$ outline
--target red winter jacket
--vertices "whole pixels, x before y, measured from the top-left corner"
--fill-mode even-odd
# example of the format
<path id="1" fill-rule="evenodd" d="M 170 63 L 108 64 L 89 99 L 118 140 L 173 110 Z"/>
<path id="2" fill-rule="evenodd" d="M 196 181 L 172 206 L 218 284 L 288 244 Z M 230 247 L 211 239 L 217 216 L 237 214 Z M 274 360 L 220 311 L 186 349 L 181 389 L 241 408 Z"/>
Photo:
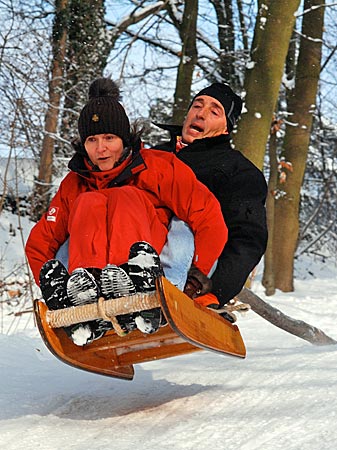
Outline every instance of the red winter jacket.
<path id="1" fill-rule="evenodd" d="M 166 229 L 173 214 L 190 225 L 195 237 L 195 251 L 193 264 L 206 275 L 215 261 L 220 255 L 227 240 L 227 228 L 224 222 L 219 203 L 207 188 L 197 180 L 193 172 L 173 154 L 151 149 L 143 149 L 134 156 L 128 158 L 119 166 L 109 171 L 93 171 L 82 155 L 76 153 L 69 165 L 71 171 L 62 181 L 56 194 L 52 200 L 48 211 L 32 229 L 26 245 L 26 252 L 35 280 L 39 285 L 39 273 L 42 266 L 46 261 L 54 258 L 59 248 L 69 237 L 68 227 L 69 221 L 69 216 L 75 201 L 81 193 L 90 191 L 105 192 L 110 189 L 117 189 L 122 186 L 133 186 L 140 190 L 150 202 L 146 201 L 147 206 L 151 201 L 150 207 L 155 209 L 155 213 Z M 90 214 L 86 219 L 90 222 Z M 106 261 L 110 263 L 117 263 L 114 261 Z M 161 248 L 155 250 L 160 252 Z"/>

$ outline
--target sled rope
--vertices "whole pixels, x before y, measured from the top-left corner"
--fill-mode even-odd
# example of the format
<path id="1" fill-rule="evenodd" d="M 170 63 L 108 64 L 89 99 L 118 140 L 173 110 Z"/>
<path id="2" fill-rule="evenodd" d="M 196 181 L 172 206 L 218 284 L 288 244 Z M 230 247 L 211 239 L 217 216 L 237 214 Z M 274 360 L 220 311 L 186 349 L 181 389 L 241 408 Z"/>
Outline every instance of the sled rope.
<path id="1" fill-rule="evenodd" d="M 120 336 L 124 336 L 126 333 L 119 324 L 117 319 L 116 316 L 108 316 L 105 311 L 105 299 L 101 296 L 98 300 L 98 309 L 99 313 L 103 319 L 104 319 L 111 322 L 116 333 Z"/>
<path id="2" fill-rule="evenodd" d="M 235 296 L 234 299 L 229 303 L 224 306 L 226 307 L 224 307 L 227 312 L 246 312 L 250 310 L 251 308 L 249 304 L 243 303 L 239 301 Z"/>
<path id="3" fill-rule="evenodd" d="M 94 303 L 57 310 L 48 310 L 46 313 L 46 319 L 49 325 L 53 328 L 57 328 L 64 327 L 79 323 L 104 318 L 102 319 L 109 320 L 115 325 L 116 316 L 140 311 L 160 307 L 159 295 L 155 291 L 150 293 L 138 293 L 133 295 L 121 297 L 116 299 L 100 300 L 96 303 Z"/>
<path id="4" fill-rule="evenodd" d="M 241 313 L 249 311 L 251 308 L 249 304 L 243 303 L 239 301 L 235 296 L 234 298 L 230 303 L 226 304 L 221 308 L 217 309 L 210 309 L 218 314 L 220 314 L 225 312 L 228 314 L 233 318 L 234 322 L 236 322 L 237 318 L 234 312 L 238 312 Z"/>
<path id="5" fill-rule="evenodd" d="M 221 308 L 217 309 L 209 308 L 210 309 L 216 313 L 220 314 L 225 312 L 229 313 L 240 312 L 246 312 L 250 310 L 251 308 L 249 304 L 241 303 L 230 303 L 232 304 L 227 304 L 225 305 Z"/>

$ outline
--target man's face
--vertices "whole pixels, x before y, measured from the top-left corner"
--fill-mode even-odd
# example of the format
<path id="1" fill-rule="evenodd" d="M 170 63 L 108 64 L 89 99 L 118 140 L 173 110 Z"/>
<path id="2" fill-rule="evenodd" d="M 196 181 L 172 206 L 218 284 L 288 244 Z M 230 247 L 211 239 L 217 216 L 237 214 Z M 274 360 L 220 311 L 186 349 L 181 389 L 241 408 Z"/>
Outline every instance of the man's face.
<path id="1" fill-rule="evenodd" d="M 182 139 L 184 143 L 188 144 L 192 143 L 195 139 L 199 139 L 217 136 L 223 134 L 228 134 L 227 127 L 227 122 L 224 109 L 221 103 L 214 98 L 206 95 L 203 95 L 196 98 L 193 102 L 188 112 L 183 125 L 182 135 Z"/>

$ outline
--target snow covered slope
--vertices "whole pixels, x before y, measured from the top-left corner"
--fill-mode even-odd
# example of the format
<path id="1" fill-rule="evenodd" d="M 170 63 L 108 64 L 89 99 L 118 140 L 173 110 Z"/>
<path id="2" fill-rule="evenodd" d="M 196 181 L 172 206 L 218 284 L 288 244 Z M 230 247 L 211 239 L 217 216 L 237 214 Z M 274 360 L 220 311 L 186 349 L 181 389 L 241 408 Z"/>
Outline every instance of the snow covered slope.
<path id="1" fill-rule="evenodd" d="M 316 347 L 275 327 L 251 312 L 239 318 L 238 323 L 247 346 L 247 358 L 243 360 L 204 351 L 199 353 L 138 365 L 134 381 L 122 381 L 87 373 L 62 364 L 48 352 L 35 329 L 31 315 L 25 314 L 14 319 L 9 305 L 2 305 L 0 318 L 3 332 L 0 336 L 0 448 L 8 450 L 57 450 L 61 449 L 120 450 L 190 449 L 263 450 L 281 449 L 294 450 L 335 450 L 337 446 L 337 346 Z M 314 270 L 318 277 L 296 281 L 296 292 L 289 294 L 278 293 L 267 300 L 286 314 L 316 326 L 337 341 L 337 279 L 335 270 L 317 266 Z M 252 289 L 263 297 L 263 290 L 257 280 Z M 4 237 L 0 235 L 2 247 Z"/>

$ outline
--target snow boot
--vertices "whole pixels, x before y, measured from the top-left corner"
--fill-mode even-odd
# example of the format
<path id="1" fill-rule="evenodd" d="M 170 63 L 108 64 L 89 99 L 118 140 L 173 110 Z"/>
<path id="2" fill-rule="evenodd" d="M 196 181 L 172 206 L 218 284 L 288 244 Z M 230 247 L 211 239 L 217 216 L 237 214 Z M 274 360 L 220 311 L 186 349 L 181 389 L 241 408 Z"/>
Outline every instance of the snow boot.
<path id="1" fill-rule="evenodd" d="M 136 294 L 136 290 L 132 281 L 126 272 L 122 268 L 112 264 L 110 264 L 102 269 L 101 276 L 101 289 L 103 297 L 107 300 Z M 118 323 L 125 334 L 137 328 L 135 321 L 135 314 L 131 313 L 117 316 L 116 318 Z"/>
<path id="2" fill-rule="evenodd" d="M 67 294 L 67 283 L 70 276 L 64 265 L 58 260 L 49 260 L 42 266 L 39 277 L 40 279 L 40 288 L 47 307 L 51 310 L 55 310 L 67 308 L 73 306 Z M 64 327 L 64 330 L 69 337 L 72 338 L 72 332 L 80 326 L 75 324 L 74 326 Z"/>
<path id="3" fill-rule="evenodd" d="M 66 268 L 60 261 L 54 259 L 46 262 L 42 267 L 39 275 L 40 287 L 43 299 L 50 310 L 62 309 L 71 306 L 71 304 L 68 298 L 66 286 L 69 278 L 69 274 Z"/>
<path id="4" fill-rule="evenodd" d="M 97 302 L 100 294 L 99 286 L 93 274 L 88 269 L 78 268 L 73 271 L 68 280 L 67 285 L 67 292 L 69 301 L 72 306 L 78 306 Z M 90 343 L 94 340 L 101 338 L 105 332 L 112 329 L 112 326 L 110 322 L 99 319 L 93 321 L 77 324 L 71 327 L 70 337 L 76 345 L 82 346 Z"/>
<path id="5" fill-rule="evenodd" d="M 96 302 L 99 296 L 99 288 L 94 276 L 86 269 L 82 268 L 78 268 L 73 271 L 68 280 L 67 285 L 67 294 L 72 306 L 77 306 Z"/>
<path id="6" fill-rule="evenodd" d="M 157 277 L 163 274 L 159 256 L 152 246 L 146 242 L 141 241 L 135 243 L 131 246 L 129 254 L 128 267 L 129 275 L 134 284 L 136 291 L 142 293 L 152 292 L 156 290 L 156 286 L 155 282 Z M 157 331 L 159 327 L 165 325 L 165 319 L 160 308 L 153 308 L 153 309 L 142 311 L 136 316 L 135 321 L 138 329 L 144 333 L 151 334 Z"/>
<path id="7" fill-rule="evenodd" d="M 133 244 L 130 249 L 129 253 L 128 268 L 129 275 L 135 286 L 137 292 L 150 292 L 156 290 L 155 279 L 159 276 L 163 274 L 159 256 L 152 246 L 146 242 L 141 241 Z"/>

